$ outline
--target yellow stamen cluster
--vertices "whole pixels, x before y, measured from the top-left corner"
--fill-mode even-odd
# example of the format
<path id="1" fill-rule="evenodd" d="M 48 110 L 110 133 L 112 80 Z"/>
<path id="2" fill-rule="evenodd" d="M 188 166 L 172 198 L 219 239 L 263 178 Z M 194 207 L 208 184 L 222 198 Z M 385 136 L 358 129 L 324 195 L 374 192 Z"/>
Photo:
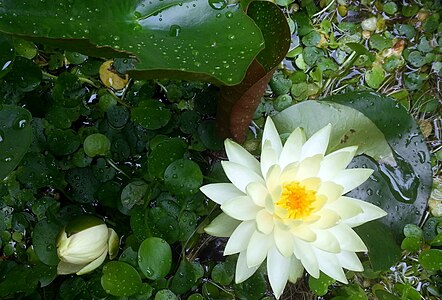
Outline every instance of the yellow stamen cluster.
<path id="1" fill-rule="evenodd" d="M 283 184 L 282 191 L 281 195 L 279 199 L 275 204 L 287 211 L 287 218 L 294 219 L 302 219 L 309 216 L 313 211 L 314 207 L 314 203 L 316 199 L 316 191 L 308 190 L 298 182 L 290 182 Z"/>

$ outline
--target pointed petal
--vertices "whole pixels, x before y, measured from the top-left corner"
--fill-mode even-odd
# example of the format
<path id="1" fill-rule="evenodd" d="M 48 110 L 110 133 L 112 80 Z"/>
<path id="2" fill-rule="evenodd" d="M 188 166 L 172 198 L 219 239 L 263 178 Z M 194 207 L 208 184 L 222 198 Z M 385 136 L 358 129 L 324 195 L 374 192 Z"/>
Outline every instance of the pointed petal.
<path id="1" fill-rule="evenodd" d="M 262 208 L 256 205 L 249 196 L 240 196 L 242 197 L 237 197 L 229 200 L 225 202 L 221 206 L 221 208 L 226 214 L 235 219 L 244 221 L 245 220 L 251 220 L 256 218 L 256 215 Z"/>
<path id="2" fill-rule="evenodd" d="M 358 204 L 359 206 L 363 211 L 363 212 L 349 219 L 343 220 L 343 222 L 351 227 L 355 227 L 367 222 L 373 220 L 383 217 L 387 215 L 387 213 L 379 207 L 370 203 L 356 199 L 353 199 L 354 203 Z"/>
<path id="3" fill-rule="evenodd" d="M 263 209 L 257 213 L 256 218 L 256 225 L 258 230 L 262 233 L 267 235 L 271 233 L 273 231 L 274 225 L 273 216 L 265 209 Z"/>
<path id="4" fill-rule="evenodd" d="M 119 238 L 117 234 L 113 229 L 109 228 L 108 229 L 108 237 L 109 235 L 108 242 L 108 249 L 109 257 L 111 260 L 115 258 L 117 256 L 119 248 Z"/>
<path id="5" fill-rule="evenodd" d="M 247 263 L 248 267 L 251 267 L 259 265 L 263 262 L 267 255 L 269 248 L 273 246 L 274 244 L 272 235 L 266 235 L 256 231 L 251 237 L 249 243 L 247 247 Z"/>
<path id="6" fill-rule="evenodd" d="M 351 218 L 363 212 L 362 208 L 359 206 L 357 202 L 353 202 L 354 199 L 349 197 L 341 196 L 343 197 L 340 197 L 335 201 L 331 203 L 327 203 L 325 207 L 326 208 L 335 211 L 343 220 Z"/>
<path id="7" fill-rule="evenodd" d="M 332 278 L 343 283 L 347 284 L 348 282 L 340 263 L 335 254 L 324 251 L 317 248 L 313 248 L 316 256 L 318 260 L 320 270 L 327 275 Z"/>
<path id="8" fill-rule="evenodd" d="M 294 245 L 294 239 L 293 235 L 290 231 L 284 230 L 282 230 L 279 226 L 275 226 L 274 235 L 275 245 L 276 243 L 277 248 L 282 255 L 286 257 L 291 257 L 289 256 L 293 255 L 294 248 L 293 243 Z"/>
<path id="9" fill-rule="evenodd" d="M 319 276 L 319 267 L 318 260 L 316 256 L 312 246 L 310 244 L 299 239 L 295 239 L 294 248 L 294 254 L 301 262 L 307 272 L 312 276 L 316 278 L 320 277 Z"/>
<path id="10" fill-rule="evenodd" d="M 218 237 L 230 237 L 234 231 L 238 226 L 241 222 L 241 221 L 232 218 L 226 214 L 225 213 L 221 213 L 206 227 L 204 229 L 207 234 Z"/>
<path id="11" fill-rule="evenodd" d="M 265 206 L 266 198 L 270 196 L 265 185 L 261 183 L 256 182 L 252 182 L 246 187 L 246 191 L 247 193 L 256 205 L 263 207 Z"/>
<path id="12" fill-rule="evenodd" d="M 240 164 L 244 166 L 253 171 L 259 175 L 261 175 L 260 164 L 258 160 L 245 149 L 241 146 L 235 142 L 230 140 L 231 139 L 226 139 L 224 143 L 226 153 L 228 157 L 229 161 Z"/>
<path id="13" fill-rule="evenodd" d="M 334 235 L 337 239 L 339 243 L 342 250 L 357 252 L 364 252 L 368 250 L 362 240 L 348 225 L 344 224 L 340 224 L 329 229 Z"/>
<path id="14" fill-rule="evenodd" d="M 286 141 L 283 147 L 279 160 L 279 164 L 283 170 L 287 165 L 296 162 L 300 160 L 301 151 L 302 147 L 305 142 L 306 138 L 303 130 L 298 127 L 292 132 Z"/>
<path id="15" fill-rule="evenodd" d="M 296 181 L 301 181 L 312 177 L 316 177 L 318 173 L 320 166 L 320 164 L 323 158 L 321 155 L 315 155 L 310 157 L 309 157 L 302 160 L 299 165 L 299 169 L 296 177 Z"/>
<path id="16" fill-rule="evenodd" d="M 313 230 L 316 234 L 316 239 L 313 243 L 312 241 L 312 246 L 328 252 L 335 253 L 337 253 L 341 251 L 341 249 L 338 241 L 336 237 L 328 230 Z"/>
<path id="17" fill-rule="evenodd" d="M 314 214 L 317 215 L 320 217 L 317 221 L 313 222 L 310 226 L 313 228 L 318 229 L 327 229 L 334 226 L 340 222 L 341 218 L 337 213 L 332 210 L 326 209 L 323 208 Z"/>
<path id="18" fill-rule="evenodd" d="M 277 201 L 279 198 L 282 190 L 281 185 L 280 178 L 281 170 L 279 166 L 280 165 L 273 165 L 269 170 L 266 179 L 266 184 L 268 191 L 270 194 L 273 201 Z"/>
<path id="19" fill-rule="evenodd" d="M 234 198 L 240 196 L 244 196 L 244 193 L 242 192 L 232 184 L 230 183 L 213 183 L 215 184 L 210 184 L 203 186 L 200 188 L 201 192 L 207 196 L 210 199 L 218 204 L 222 204 L 226 201 L 232 198 Z"/>
<path id="20" fill-rule="evenodd" d="M 271 145 L 278 157 L 279 157 L 280 154 L 282 150 L 282 143 L 278 133 L 274 124 L 271 118 L 269 117 L 268 117 L 265 124 L 262 139 L 262 148 L 264 148 L 264 145 L 267 140 L 270 141 Z"/>
<path id="21" fill-rule="evenodd" d="M 257 182 L 264 183 L 264 179 L 262 177 L 251 171 L 247 168 L 239 164 L 227 161 L 222 161 L 221 163 L 224 170 L 226 174 L 229 179 L 240 191 L 245 192 L 247 185 L 253 182 Z"/>
<path id="22" fill-rule="evenodd" d="M 273 149 L 271 143 L 270 145 L 270 141 L 265 141 L 262 147 L 261 154 L 261 172 L 264 178 L 267 177 L 267 174 L 271 166 L 278 164 L 279 156 L 278 158 L 278 153 L 276 153 L 275 149 Z"/>
<path id="23" fill-rule="evenodd" d="M 287 182 L 291 182 L 296 180 L 299 169 L 299 162 L 294 162 L 294 163 L 287 165 L 282 171 L 279 178 L 279 182 L 282 184 Z"/>
<path id="24" fill-rule="evenodd" d="M 298 259 L 293 255 L 291 257 L 291 261 L 289 277 L 288 280 L 293 283 L 296 283 L 298 279 L 303 277 L 304 273 L 304 268 L 300 260 Z"/>
<path id="25" fill-rule="evenodd" d="M 312 241 L 316 240 L 316 233 L 306 225 L 304 224 L 302 224 L 298 226 L 291 229 L 292 234 L 301 239 L 307 242 L 314 242 Z"/>
<path id="26" fill-rule="evenodd" d="M 342 186 L 335 183 L 331 181 L 322 181 L 317 191 L 317 194 L 326 196 L 328 204 L 334 201 L 340 197 L 343 193 L 344 190 Z"/>
<path id="27" fill-rule="evenodd" d="M 82 275 L 92 271 L 101 265 L 104 261 L 106 257 L 107 253 L 107 251 L 104 251 L 99 257 L 90 263 L 88 264 L 76 273 L 78 275 Z"/>
<path id="28" fill-rule="evenodd" d="M 358 168 L 348 169 L 343 170 L 337 174 L 333 180 L 334 183 L 341 185 L 344 189 L 344 194 L 352 190 L 360 185 L 368 179 L 373 172 L 374 171 L 370 169 Z"/>
<path id="29" fill-rule="evenodd" d="M 257 266 L 249 268 L 247 265 L 247 251 L 241 251 L 239 255 L 236 266 L 235 277 L 235 283 L 238 284 L 246 280 L 252 276 L 256 271 L 259 267 L 260 266 Z"/>
<path id="30" fill-rule="evenodd" d="M 256 230 L 255 221 L 244 221 L 235 229 L 227 243 L 224 251 L 224 255 L 229 255 L 237 253 L 247 249 L 248 244 L 250 239 L 252 235 Z"/>
<path id="31" fill-rule="evenodd" d="M 291 264 L 290 261 L 290 257 L 285 257 L 279 253 L 276 247 L 272 247 L 269 252 L 267 260 L 267 271 L 270 284 L 276 299 L 279 299 L 283 292 L 287 282 L 289 275 L 290 268 Z"/>
<path id="32" fill-rule="evenodd" d="M 351 146 L 353 147 L 348 147 L 340 149 L 331 153 L 324 157 L 321 163 L 320 170 L 318 176 L 324 181 L 333 180 L 337 173 L 341 171 L 346 168 L 354 156 L 357 150 L 357 146 Z"/>
<path id="33" fill-rule="evenodd" d="M 336 255 L 342 267 L 353 271 L 362 272 L 364 269 L 358 257 L 354 252 L 346 251 L 342 251 Z"/>
<path id="34" fill-rule="evenodd" d="M 301 160 L 319 154 L 324 155 L 326 151 L 328 146 L 331 129 L 331 124 L 329 124 L 324 127 L 311 136 L 305 143 L 302 148 L 301 153 Z"/>

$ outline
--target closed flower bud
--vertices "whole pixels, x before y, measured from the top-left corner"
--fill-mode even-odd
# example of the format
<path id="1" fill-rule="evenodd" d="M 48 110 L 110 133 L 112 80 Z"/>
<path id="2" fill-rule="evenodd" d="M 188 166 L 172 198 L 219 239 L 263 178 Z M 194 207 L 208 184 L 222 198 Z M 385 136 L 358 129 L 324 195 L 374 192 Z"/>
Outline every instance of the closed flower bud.
<path id="1" fill-rule="evenodd" d="M 112 260 L 117 254 L 119 242 L 116 232 L 112 229 L 108 228 L 102 220 L 91 216 L 84 216 L 76 219 L 69 223 L 59 234 L 57 242 L 57 253 L 60 260 L 57 269 L 57 274 L 70 274 L 74 273 L 81 275 L 89 272 L 100 266 L 103 262 L 108 254 Z"/>

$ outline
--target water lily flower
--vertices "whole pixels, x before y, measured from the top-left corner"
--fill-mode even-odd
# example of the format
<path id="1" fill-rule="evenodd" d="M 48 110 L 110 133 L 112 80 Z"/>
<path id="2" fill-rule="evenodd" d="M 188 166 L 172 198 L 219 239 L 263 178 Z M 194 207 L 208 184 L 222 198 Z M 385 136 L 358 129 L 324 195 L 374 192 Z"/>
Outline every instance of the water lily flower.
<path id="1" fill-rule="evenodd" d="M 355 271 L 364 271 L 356 252 L 367 252 L 365 244 L 352 228 L 386 215 L 382 209 L 369 203 L 344 195 L 368 179 L 374 170 L 361 168 L 346 169 L 356 152 L 357 147 L 348 147 L 326 154 L 331 130 L 330 124 L 321 129 L 307 140 L 302 129 L 298 128 L 291 133 L 283 146 L 272 119 L 268 118 L 263 131 L 261 158 L 260 162 L 253 156 L 238 144 L 230 140 L 225 140 L 225 148 L 229 161 L 223 161 L 222 166 L 231 183 L 216 183 L 203 186 L 200 190 L 210 199 L 219 204 L 223 212 L 204 229 L 209 234 L 219 237 L 230 237 L 224 251 L 224 256 L 239 253 L 235 276 L 236 283 L 240 283 L 251 277 L 261 264 L 266 260 L 268 278 L 276 298 L 280 297 L 288 280 L 295 283 L 305 270 L 312 276 L 318 278 L 321 272 L 343 283 L 348 283 L 343 268 Z"/>
<path id="2" fill-rule="evenodd" d="M 60 260 L 57 269 L 57 274 L 70 274 L 74 273 L 81 275 L 90 272 L 100 266 L 104 261 L 107 255 L 112 259 L 117 255 L 119 243 L 118 236 L 114 230 L 106 226 L 102 220 L 91 216 L 84 216 L 75 219 L 66 226 L 60 233 L 57 240 L 57 253 Z"/>

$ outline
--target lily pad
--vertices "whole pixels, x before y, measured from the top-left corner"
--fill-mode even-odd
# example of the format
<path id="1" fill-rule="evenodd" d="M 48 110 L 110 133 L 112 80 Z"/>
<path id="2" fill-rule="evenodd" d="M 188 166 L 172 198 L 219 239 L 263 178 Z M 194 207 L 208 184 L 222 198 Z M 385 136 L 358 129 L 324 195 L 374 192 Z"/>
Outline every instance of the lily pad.
<path id="1" fill-rule="evenodd" d="M 165 184 L 168 189 L 173 193 L 180 196 L 195 194 L 199 188 L 202 184 L 203 178 L 202 173 L 199 166 L 195 162 L 188 160 L 184 159 L 180 159 L 175 161 L 168 166 L 165 171 L 164 176 Z"/>
<path id="2" fill-rule="evenodd" d="M 151 237 L 144 240 L 139 249 L 138 254 L 138 264 L 140 268 L 143 273 L 148 279 L 155 280 L 161 278 L 165 276 L 169 273 L 171 267 L 172 261 L 172 253 L 171 249 L 169 245 L 165 240 L 155 237 Z"/>
<path id="3" fill-rule="evenodd" d="M 30 124 L 32 116 L 26 109 L 16 106 L 4 105 L 0 105 L 0 180 L 3 179 L 18 165 L 30 146 L 32 137 L 32 130 Z"/>
<path id="4" fill-rule="evenodd" d="M 109 262 L 103 267 L 103 275 L 101 278 L 101 283 L 104 290 L 109 294 L 114 296 L 127 297 L 133 295 L 139 291 L 142 285 L 140 276 L 135 268 L 128 264 L 123 262 L 117 261 Z"/>
<path id="5" fill-rule="evenodd" d="M 182 77 L 207 80 L 230 85 L 240 83 L 251 61 L 264 47 L 263 37 L 258 27 L 244 12 L 239 5 L 227 5 L 227 1 L 219 1 L 220 5 L 211 5 L 212 1 L 203 0 L 165 1 L 130 0 L 123 3 L 118 0 L 83 1 L 51 0 L 28 2 L 8 1 L 2 1 L 0 9 L 0 31 L 10 34 L 25 36 L 39 42 L 61 46 L 71 50 L 92 56 L 118 56 L 123 57 L 136 56 L 139 60 L 135 70 L 130 71 L 130 75 L 147 78 L 170 77 Z M 235 32 L 227 29 L 235 28 Z"/>
<path id="6" fill-rule="evenodd" d="M 0 34 L 0 78 L 1 78 L 11 69 L 13 60 L 14 60 L 15 56 L 14 45 L 13 41 L 11 37 L 6 35 Z"/>

